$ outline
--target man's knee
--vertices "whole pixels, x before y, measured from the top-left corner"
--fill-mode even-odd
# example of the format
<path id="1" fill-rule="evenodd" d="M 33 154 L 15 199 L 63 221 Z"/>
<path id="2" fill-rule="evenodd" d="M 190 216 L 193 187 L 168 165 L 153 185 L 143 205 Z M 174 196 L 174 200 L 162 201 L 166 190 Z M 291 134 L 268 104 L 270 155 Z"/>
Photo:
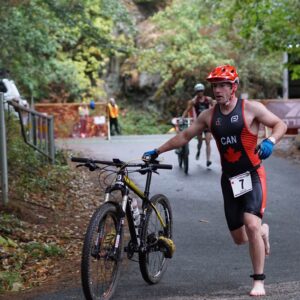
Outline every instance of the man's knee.
<path id="1" fill-rule="evenodd" d="M 248 224 L 245 224 L 246 231 L 249 238 L 250 239 L 255 237 L 261 235 L 261 225 L 257 222 L 252 222 Z"/>

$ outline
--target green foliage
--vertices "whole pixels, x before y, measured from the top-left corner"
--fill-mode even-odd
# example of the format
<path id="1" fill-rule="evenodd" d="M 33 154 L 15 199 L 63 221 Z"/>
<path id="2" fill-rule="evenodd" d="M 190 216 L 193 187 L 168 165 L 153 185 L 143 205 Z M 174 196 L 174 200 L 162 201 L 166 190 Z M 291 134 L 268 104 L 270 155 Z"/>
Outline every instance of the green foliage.
<path id="1" fill-rule="evenodd" d="M 23 281 L 22 280 L 21 275 L 17 272 L 3 271 L 1 272 L 0 273 L 0 293 L 5 291 L 6 290 L 12 290 L 14 286 L 15 283 L 19 283 Z"/>
<path id="2" fill-rule="evenodd" d="M 167 124 L 162 120 L 161 121 L 156 112 L 146 112 L 143 110 L 133 108 L 129 108 L 127 113 L 125 117 L 120 117 L 120 123 L 122 130 L 122 134 L 127 135 L 132 135 L 155 134 L 160 134 L 167 133 L 172 126 Z"/>
<path id="3" fill-rule="evenodd" d="M 276 87 L 281 85 L 282 80 L 283 60 L 283 53 L 300 53 L 299 41 L 300 35 L 300 23 L 298 13 L 300 7 L 299 1 L 285 1 L 287 0 L 273 1 L 269 0 L 259 1 L 250 0 L 248 1 L 236 1 L 227 6 L 222 0 L 222 11 L 224 16 L 223 31 L 225 36 L 232 39 L 233 45 L 242 54 L 237 61 L 239 65 L 243 81 L 244 88 L 251 89 L 261 89 L 262 95 L 257 94 L 258 97 L 262 96 L 269 97 L 276 92 Z M 299 78 L 297 74 L 297 65 L 290 61 L 288 66 L 294 79 Z"/>
<path id="4" fill-rule="evenodd" d="M 37 258 L 41 258 L 55 256 L 60 256 L 64 255 L 64 250 L 56 245 L 54 244 L 50 244 L 35 242 L 30 242 L 32 243 L 27 243 L 25 246 L 25 251 L 31 254 L 32 257 Z"/>
<path id="5" fill-rule="evenodd" d="M 74 1 L 31 0 L 18 2 L 14 5 L 7 1 L 1 4 L 0 16 L 1 20 L 0 35 L 0 68 L 10 69 L 11 75 L 18 85 L 24 96 L 30 97 L 32 95 L 38 98 L 48 97 L 55 88 L 55 93 L 60 95 L 60 101 L 80 99 L 80 95 L 91 91 L 92 85 L 102 89 L 98 74 L 104 74 L 110 57 L 116 55 L 127 55 L 131 51 L 133 30 L 122 30 L 122 28 L 133 27 L 126 10 L 118 0 L 111 0 L 109 6 L 106 1 L 90 0 L 86 1 L 82 0 Z M 119 32 L 114 32 L 117 27 Z"/>
<path id="6" fill-rule="evenodd" d="M 155 26 L 155 32 L 157 36 L 146 49 L 141 49 L 141 54 L 139 58 L 139 67 L 141 71 L 145 70 L 152 73 L 159 73 L 163 79 L 160 89 L 157 93 L 157 97 L 174 95 L 178 89 L 178 81 L 185 90 L 190 89 L 196 81 L 204 81 L 211 68 L 219 64 L 232 63 L 237 66 L 241 80 L 241 91 L 245 90 L 249 92 L 251 97 L 270 96 L 276 96 L 276 87 L 280 86 L 282 73 L 282 55 L 284 51 L 300 53 L 299 40 L 300 27 L 298 14 L 300 6 L 299 1 L 280 0 L 276 1 L 268 0 L 258 1 L 254 0 L 244 1 L 219 0 L 215 1 L 189 0 L 174 0 L 166 10 L 158 13 L 151 20 Z M 290 63 L 289 67 L 293 72 L 293 78 L 297 78 L 298 67 Z"/>
<path id="7" fill-rule="evenodd" d="M 213 19 L 209 19 L 210 6 L 205 4 L 201 1 L 189 0 L 184 2 L 177 0 L 169 7 L 164 11 L 159 13 L 153 17 L 153 21 L 156 25 L 159 36 L 152 47 L 141 52 L 139 65 L 141 69 L 153 73 L 158 73 L 163 77 L 162 87 L 167 94 L 173 93 L 178 87 L 178 82 L 182 86 L 191 86 L 197 81 L 203 80 L 212 66 L 221 63 L 231 62 L 229 54 L 230 46 L 227 40 L 219 39 L 217 32 L 211 29 Z M 219 47 L 223 51 L 216 51 Z"/>
<path id="8" fill-rule="evenodd" d="M 8 132 L 7 137 L 8 159 L 8 165 L 10 185 L 14 187 L 16 193 L 22 200 L 28 192 L 45 193 L 49 193 L 49 191 L 60 193 L 59 187 L 66 185 L 66 184 L 70 170 L 66 163 L 66 157 L 64 153 L 60 151 L 55 165 L 51 165 L 47 162 L 46 158 L 24 143 L 24 142 L 21 136 L 18 121 L 14 119 L 9 119 L 7 123 Z"/>

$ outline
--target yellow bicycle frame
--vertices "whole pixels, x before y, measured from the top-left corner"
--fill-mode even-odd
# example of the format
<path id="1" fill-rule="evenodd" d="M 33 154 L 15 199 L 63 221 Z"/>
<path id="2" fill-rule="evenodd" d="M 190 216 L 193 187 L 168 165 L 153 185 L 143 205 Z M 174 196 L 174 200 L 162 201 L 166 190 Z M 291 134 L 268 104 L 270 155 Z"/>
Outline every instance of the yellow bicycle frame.
<path id="1" fill-rule="evenodd" d="M 129 177 L 125 175 L 124 178 L 126 184 L 134 193 L 138 195 L 141 199 L 146 200 L 146 198 L 144 194 L 137 186 Z M 153 203 L 150 202 L 151 207 L 153 208 L 163 228 L 167 227 L 166 226 L 161 216 L 156 207 Z"/>

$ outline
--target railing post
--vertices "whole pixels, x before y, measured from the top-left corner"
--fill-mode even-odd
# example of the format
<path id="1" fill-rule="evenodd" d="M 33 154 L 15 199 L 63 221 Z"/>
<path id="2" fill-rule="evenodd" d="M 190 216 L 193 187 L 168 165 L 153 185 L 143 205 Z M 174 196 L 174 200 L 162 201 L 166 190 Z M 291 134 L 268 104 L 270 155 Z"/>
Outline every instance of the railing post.
<path id="1" fill-rule="evenodd" d="M 48 124 L 47 129 L 48 127 L 48 146 L 49 156 L 52 164 L 55 164 L 55 148 L 54 131 L 54 118 L 52 115 L 50 119 L 47 119 Z"/>
<path id="2" fill-rule="evenodd" d="M 109 118 L 108 116 L 107 127 L 107 140 L 111 140 L 110 124 L 110 122 Z"/>
<path id="3" fill-rule="evenodd" d="M 284 70 L 283 71 L 283 98 L 284 100 L 288 100 L 289 98 L 289 73 L 286 65 L 288 62 L 288 53 L 286 52 L 284 52 L 283 57 Z"/>
<path id="4" fill-rule="evenodd" d="M 6 205 L 8 204 L 8 177 L 7 158 L 7 154 L 6 133 L 5 119 L 4 100 L 4 94 L 0 92 L 0 143 L 1 163 L 1 180 L 2 198 L 3 204 Z"/>

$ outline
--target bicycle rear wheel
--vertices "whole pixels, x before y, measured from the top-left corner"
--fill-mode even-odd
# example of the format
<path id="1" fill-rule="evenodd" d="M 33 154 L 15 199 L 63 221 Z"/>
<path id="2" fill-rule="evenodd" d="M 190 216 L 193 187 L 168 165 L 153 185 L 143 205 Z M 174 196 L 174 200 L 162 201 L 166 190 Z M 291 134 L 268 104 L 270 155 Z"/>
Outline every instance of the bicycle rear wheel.
<path id="1" fill-rule="evenodd" d="M 86 233 L 82 252 L 81 271 L 82 284 L 85 297 L 89 300 L 105 300 L 110 299 L 116 287 L 120 272 L 122 248 L 122 233 L 120 239 L 119 246 L 115 254 L 114 252 L 114 248 L 117 235 L 117 230 L 119 222 L 119 219 L 116 206 L 110 203 L 106 203 L 96 210 L 91 220 Z"/>
<path id="2" fill-rule="evenodd" d="M 141 240 L 146 247 L 146 251 L 139 251 L 139 260 L 140 270 L 144 280 L 150 284 L 154 284 L 160 281 L 167 267 L 167 259 L 164 254 L 157 246 L 157 241 L 160 236 L 163 236 L 172 239 L 172 214 L 171 207 L 167 198 L 163 195 L 159 194 L 152 197 L 150 201 L 155 205 L 165 224 L 165 228 L 163 228 L 153 208 L 149 205 L 145 218 L 145 222 L 141 234 Z"/>

